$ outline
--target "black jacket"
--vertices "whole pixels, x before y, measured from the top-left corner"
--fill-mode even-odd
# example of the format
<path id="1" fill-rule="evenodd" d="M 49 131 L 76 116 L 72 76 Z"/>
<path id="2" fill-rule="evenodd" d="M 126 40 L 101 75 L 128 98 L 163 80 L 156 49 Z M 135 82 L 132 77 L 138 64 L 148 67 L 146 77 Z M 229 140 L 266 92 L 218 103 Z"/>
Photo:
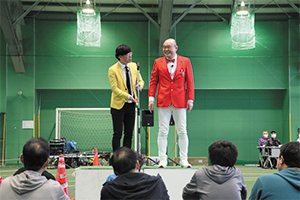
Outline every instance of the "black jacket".
<path id="1" fill-rule="evenodd" d="M 117 176 L 117 178 L 112 181 L 104 183 L 101 191 L 101 195 L 100 200 L 117 199 L 128 199 L 126 200 L 132 199 L 137 200 L 144 199 L 142 200 L 151 199 L 168 200 L 169 198 L 168 192 L 164 183 L 160 176 L 160 175 L 155 176 L 151 176 L 147 174 L 143 173 L 128 173 Z"/>

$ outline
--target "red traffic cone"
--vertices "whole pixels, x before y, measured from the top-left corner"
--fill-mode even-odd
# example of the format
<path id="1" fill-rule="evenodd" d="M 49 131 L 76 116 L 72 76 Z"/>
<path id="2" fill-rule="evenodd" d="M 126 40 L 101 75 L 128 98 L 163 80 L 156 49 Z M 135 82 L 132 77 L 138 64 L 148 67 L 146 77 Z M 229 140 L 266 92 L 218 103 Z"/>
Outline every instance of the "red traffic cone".
<path id="1" fill-rule="evenodd" d="M 60 183 L 64 190 L 68 197 L 69 195 L 68 185 L 67 181 L 66 170 L 65 166 L 64 155 L 60 154 L 62 155 L 59 155 L 59 160 L 57 170 L 57 175 L 56 180 Z"/>
<path id="2" fill-rule="evenodd" d="M 100 166 L 99 161 L 98 152 L 96 147 L 95 149 L 93 162 L 93 166 Z"/>

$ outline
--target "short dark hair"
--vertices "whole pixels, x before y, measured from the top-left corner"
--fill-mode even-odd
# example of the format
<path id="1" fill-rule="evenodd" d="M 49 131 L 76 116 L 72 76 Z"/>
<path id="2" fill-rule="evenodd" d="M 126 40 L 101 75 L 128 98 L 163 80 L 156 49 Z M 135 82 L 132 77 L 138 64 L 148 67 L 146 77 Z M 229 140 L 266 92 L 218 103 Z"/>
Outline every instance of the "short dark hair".
<path id="1" fill-rule="evenodd" d="M 45 163 L 48 159 L 50 154 L 50 148 L 48 143 L 45 139 L 41 138 L 34 138 L 30 140 L 26 142 L 26 143 L 23 147 L 23 156 L 24 166 L 27 170 L 31 170 L 36 171 L 40 170 Z"/>
<path id="2" fill-rule="evenodd" d="M 136 168 L 136 162 L 138 159 L 137 155 L 134 151 L 129 148 L 124 146 L 117 149 L 113 154 L 111 158 L 111 163 L 116 174 L 119 175 L 124 174 Z"/>
<path id="3" fill-rule="evenodd" d="M 227 166 L 232 167 L 236 163 L 238 154 L 238 151 L 235 145 L 229 141 L 225 140 L 219 140 L 210 145 L 208 149 L 209 153 L 209 158 L 211 165 L 216 165 Z"/>
<path id="4" fill-rule="evenodd" d="M 290 142 L 285 144 L 280 147 L 280 155 L 278 156 L 282 156 L 284 160 L 284 163 L 289 167 L 300 167 L 300 143 L 298 142 Z"/>
<path id="5" fill-rule="evenodd" d="M 119 56 L 122 56 L 127 54 L 131 52 L 131 48 L 127 45 L 124 44 L 120 45 L 116 48 L 115 54 L 115 56 L 119 61 Z"/>
<path id="6" fill-rule="evenodd" d="M 276 131 L 271 131 L 271 135 L 272 133 L 276 133 L 277 135 Z"/>

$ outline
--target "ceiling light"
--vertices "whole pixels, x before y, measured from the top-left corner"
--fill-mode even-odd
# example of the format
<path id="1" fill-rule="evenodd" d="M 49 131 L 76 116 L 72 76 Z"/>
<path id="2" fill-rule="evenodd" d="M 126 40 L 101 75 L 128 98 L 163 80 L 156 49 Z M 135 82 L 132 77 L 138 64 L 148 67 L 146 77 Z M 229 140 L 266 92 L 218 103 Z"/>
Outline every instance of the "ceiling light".
<path id="1" fill-rule="evenodd" d="M 251 49 L 255 48 L 255 37 L 254 20 L 255 16 L 254 11 L 254 6 L 250 5 L 251 4 L 247 1 L 243 1 L 237 0 L 234 5 L 232 12 L 231 23 L 231 31 L 232 49 L 237 50 L 244 50 Z"/>
<path id="2" fill-rule="evenodd" d="M 82 8 L 82 13 L 89 14 L 95 14 L 94 5 L 90 3 L 90 0 L 87 0 L 86 3 Z"/>
<path id="3" fill-rule="evenodd" d="M 245 3 L 243 0 L 240 5 L 237 9 L 236 15 L 238 15 L 242 17 L 245 16 L 245 17 L 249 16 L 249 12 L 247 6 L 246 8 Z"/>

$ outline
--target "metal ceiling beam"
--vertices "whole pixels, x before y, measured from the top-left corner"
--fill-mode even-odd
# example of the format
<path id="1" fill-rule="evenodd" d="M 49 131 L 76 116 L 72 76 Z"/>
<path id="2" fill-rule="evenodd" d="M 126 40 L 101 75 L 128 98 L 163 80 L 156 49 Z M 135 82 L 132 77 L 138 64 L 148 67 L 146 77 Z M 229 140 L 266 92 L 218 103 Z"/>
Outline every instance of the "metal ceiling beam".
<path id="1" fill-rule="evenodd" d="M 204 3 L 202 2 L 201 2 L 204 6 L 214 14 L 219 17 L 219 18 L 223 20 L 223 22 L 228 22 L 226 19 L 221 16 L 216 12 Z"/>
<path id="2" fill-rule="evenodd" d="M 37 0 L 34 4 L 21 15 L 18 19 L 13 22 L 12 27 L 15 28 L 16 26 L 19 22 L 19 21 L 23 20 L 26 15 L 39 3 L 40 3 L 41 0 Z"/>
<path id="3" fill-rule="evenodd" d="M 158 48 L 159 56 L 163 56 L 162 46 L 164 41 L 170 37 L 170 30 L 172 19 L 173 0 L 161 0 L 159 1 L 160 5 L 159 14 L 160 28 L 159 45 L 158 44 L 159 50 Z"/>
<path id="4" fill-rule="evenodd" d="M 19 23 L 17 27 L 12 27 L 13 18 L 12 13 L 13 13 L 11 9 L 9 9 L 9 3 L 14 3 L 16 2 L 4 1 L 0 1 L 0 22 L 3 33 L 4 36 L 6 41 L 10 56 L 12 60 L 15 71 L 19 73 L 24 73 L 25 71 L 24 63 L 23 50 L 22 42 L 21 29 Z"/>
<path id="5" fill-rule="evenodd" d="M 289 0 L 285 0 L 297 11 L 300 15 L 300 10 L 294 3 Z"/>
<path id="6" fill-rule="evenodd" d="M 170 33 L 178 23 L 189 13 L 191 9 L 193 9 L 196 5 L 198 3 L 203 0 L 196 0 L 182 15 L 174 22 L 170 28 Z"/>
<path id="7" fill-rule="evenodd" d="M 156 21 L 152 19 L 151 16 L 148 15 L 137 3 L 133 0 L 128 0 L 137 8 L 151 21 L 156 27 L 156 28 L 160 29 L 160 26 L 155 22 Z"/>

